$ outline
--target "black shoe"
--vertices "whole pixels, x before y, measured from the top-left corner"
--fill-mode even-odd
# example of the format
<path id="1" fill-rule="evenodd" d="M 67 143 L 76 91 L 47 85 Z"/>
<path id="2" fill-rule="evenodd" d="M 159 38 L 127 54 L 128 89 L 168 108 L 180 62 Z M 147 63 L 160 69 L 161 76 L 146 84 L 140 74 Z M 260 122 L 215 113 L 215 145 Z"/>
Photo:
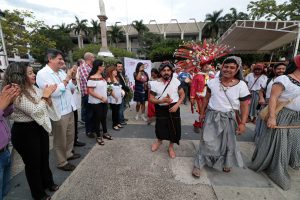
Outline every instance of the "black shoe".
<path id="1" fill-rule="evenodd" d="M 95 138 L 95 135 L 92 133 L 86 133 L 87 137 L 91 138 Z"/>
<path id="2" fill-rule="evenodd" d="M 53 192 L 58 190 L 59 188 L 60 187 L 56 184 L 54 184 L 48 187 L 49 191 L 52 191 Z"/>
<path id="3" fill-rule="evenodd" d="M 77 153 L 75 153 L 70 157 L 66 159 L 68 160 L 72 160 L 77 159 L 81 157 L 81 155 Z"/>
<path id="4" fill-rule="evenodd" d="M 124 121 L 124 122 L 119 123 L 122 125 L 126 125 L 128 124 Z"/>
<path id="5" fill-rule="evenodd" d="M 67 163 L 67 164 L 61 167 L 56 167 L 59 169 L 65 171 L 73 171 L 76 167 L 73 165 L 69 163 Z"/>
<path id="6" fill-rule="evenodd" d="M 124 117 L 124 122 L 127 122 L 129 120 L 125 118 Z"/>
<path id="7" fill-rule="evenodd" d="M 85 143 L 77 141 L 75 141 L 74 143 L 74 147 L 75 146 L 81 147 L 87 145 Z"/>

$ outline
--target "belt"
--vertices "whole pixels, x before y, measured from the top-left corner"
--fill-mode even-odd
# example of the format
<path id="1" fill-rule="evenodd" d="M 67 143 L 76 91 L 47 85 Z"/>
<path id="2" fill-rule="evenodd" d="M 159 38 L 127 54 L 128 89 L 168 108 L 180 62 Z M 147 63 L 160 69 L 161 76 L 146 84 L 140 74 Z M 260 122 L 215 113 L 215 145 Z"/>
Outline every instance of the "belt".
<path id="1" fill-rule="evenodd" d="M 0 149 L 0 153 L 5 152 L 7 149 L 8 151 L 8 146 L 10 145 L 6 145 L 4 148 Z"/>

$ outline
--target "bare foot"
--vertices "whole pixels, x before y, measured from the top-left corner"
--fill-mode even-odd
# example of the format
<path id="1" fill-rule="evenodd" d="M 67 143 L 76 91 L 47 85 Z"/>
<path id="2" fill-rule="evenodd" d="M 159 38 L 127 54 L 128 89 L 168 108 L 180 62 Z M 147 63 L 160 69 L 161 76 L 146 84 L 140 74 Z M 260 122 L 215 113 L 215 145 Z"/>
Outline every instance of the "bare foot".
<path id="1" fill-rule="evenodd" d="M 175 152 L 173 148 L 169 148 L 169 150 L 168 150 L 170 158 L 174 159 L 176 156 Z"/>
<path id="2" fill-rule="evenodd" d="M 157 141 L 153 144 L 152 144 L 151 148 L 152 152 L 153 152 L 157 151 L 162 143 L 161 141 Z"/>
<path id="3" fill-rule="evenodd" d="M 194 167 L 192 173 L 192 175 L 198 178 L 201 176 L 201 169 L 196 167 Z"/>

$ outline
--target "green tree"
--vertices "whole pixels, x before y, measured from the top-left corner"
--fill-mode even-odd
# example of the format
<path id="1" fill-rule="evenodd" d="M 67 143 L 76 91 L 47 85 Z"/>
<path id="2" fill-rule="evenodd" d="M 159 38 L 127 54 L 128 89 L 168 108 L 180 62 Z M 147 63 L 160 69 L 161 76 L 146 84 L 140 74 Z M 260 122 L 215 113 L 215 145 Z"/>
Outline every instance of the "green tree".
<path id="1" fill-rule="evenodd" d="M 240 20 L 249 20 L 249 15 L 247 13 L 241 12 L 239 12 L 235 9 L 237 8 L 230 8 L 231 13 L 229 13 L 225 14 L 223 18 L 224 24 L 224 30 L 227 30 L 235 21 Z"/>
<path id="2" fill-rule="evenodd" d="M 300 18 L 300 1 L 298 0 L 293 0 L 285 1 L 285 2 L 281 4 L 277 4 L 276 0 L 262 0 L 258 1 L 251 1 L 247 7 L 247 10 L 250 11 L 250 15 L 253 20 L 258 20 L 262 18 L 264 18 L 268 20 L 283 20 L 281 21 L 288 20 L 299 20 Z"/>
<path id="3" fill-rule="evenodd" d="M 93 43 L 97 43 L 97 38 L 98 34 L 102 33 L 101 32 L 100 28 L 100 24 L 98 20 L 93 20 L 92 18 L 90 22 L 92 26 L 91 28 L 90 26 L 90 32 L 92 35 L 93 39 Z"/>
<path id="4" fill-rule="evenodd" d="M 4 10 L 3 12 L 5 17 L 1 18 L 0 18 L 2 26 L 5 41 L 8 57 L 12 57 L 14 53 L 19 55 L 22 56 L 26 55 L 28 51 L 28 47 L 27 47 L 30 41 L 30 34 L 28 30 L 26 28 L 30 25 L 32 28 L 34 24 L 37 23 L 32 14 L 32 12 L 26 11 L 13 10 L 13 11 L 8 10 Z M 26 21 L 26 19 L 28 19 L 32 21 L 30 22 Z"/>
<path id="5" fill-rule="evenodd" d="M 138 41 L 140 48 L 139 50 L 138 48 L 138 52 L 141 53 L 143 52 L 143 46 L 142 48 L 143 44 L 142 45 L 143 35 L 150 30 L 148 28 L 143 22 L 143 20 L 137 21 L 139 20 L 136 20 L 132 22 L 132 26 L 135 28 L 138 33 Z"/>
<path id="6" fill-rule="evenodd" d="M 124 30 L 123 32 L 121 27 L 116 25 L 112 25 L 111 28 L 112 29 L 108 32 L 110 40 L 110 43 L 113 43 L 115 48 L 116 47 L 117 47 L 118 44 L 120 40 L 124 39 Z"/>
<path id="7" fill-rule="evenodd" d="M 86 37 L 88 34 L 88 28 L 87 24 L 88 20 L 84 19 L 83 20 L 79 20 L 79 19 L 76 15 L 75 17 L 75 24 L 72 24 L 72 27 L 74 31 L 75 35 L 77 35 L 78 39 L 78 47 L 81 48 L 82 48 L 82 45 L 80 44 L 83 44 L 83 38 L 81 36 L 82 33 L 84 33 Z"/>
<path id="8" fill-rule="evenodd" d="M 207 21 L 203 29 L 203 38 L 210 38 L 215 40 L 220 36 L 220 32 L 222 28 L 224 20 L 223 21 L 223 17 L 221 17 L 223 10 L 218 10 L 220 11 L 215 11 L 211 14 L 207 14 L 205 20 L 206 21 Z"/>
<path id="9" fill-rule="evenodd" d="M 182 40 L 176 39 L 165 39 L 167 40 L 162 40 L 152 45 L 150 52 L 149 51 L 148 56 L 152 62 L 159 62 L 167 60 L 174 60 L 173 54 L 180 44 L 182 44 Z"/>
<path id="10" fill-rule="evenodd" d="M 69 34 L 72 30 L 72 24 L 67 24 L 63 23 L 60 25 L 55 25 L 51 27 L 54 29 L 55 29 L 55 28 L 62 32 L 67 33 Z"/>

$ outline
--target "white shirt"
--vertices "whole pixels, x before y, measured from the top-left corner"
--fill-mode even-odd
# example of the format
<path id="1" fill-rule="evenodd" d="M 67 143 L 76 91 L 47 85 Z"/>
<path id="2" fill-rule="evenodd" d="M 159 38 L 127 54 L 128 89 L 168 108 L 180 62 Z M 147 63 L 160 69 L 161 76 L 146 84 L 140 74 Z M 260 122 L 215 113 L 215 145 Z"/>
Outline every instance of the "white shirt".
<path id="1" fill-rule="evenodd" d="M 163 91 L 167 84 L 167 83 L 162 82 L 160 79 L 154 81 L 148 82 L 150 83 L 151 91 L 155 92 L 156 94 L 155 98 L 158 99 L 160 96 L 160 99 L 162 99 L 168 95 L 169 95 L 172 100 L 174 100 L 170 103 L 174 103 L 178 102 L 179 99 L 178 88 L 180 85 L 180 81 L 176 78 L 173 77 L 170 83 L 164 92 Z M 158 104 L 161 105 L 168 105 L 164 103 L 162 104 Z"/>
<path id="2" fill-rule="evenodd" d="M 283 85 L 284 86 L 284 90 L 279 97 L 279 101 L 285 101 L 292 100 L 292 102 L 286 106 L 285 107 L 295 111 L 300 111 L 300 83 L 285 75 L 281 75 L 274 80 L 274 84 L 277 83 L 279 83 Z M 292 80 L 295 82 L 294 84 L 292 81 Z"/>
<path id="3" fill-rule="evenodd" d="M 103 97 L 106 99 L 107 99 L 107 83 L 105 79 L 101 79 L 103 80 L 88 80 L 87 85 L 88 88 L 94 88 L 94 92 Z M 93 104 L 97 104 L 102 103 L 104 102 L 97 98 L 96 98 L 91 95 L 89 95 L 88 98 L 88 103 Z"/>
<path id="4" fill-rule="evenodd" d="M 45 67 L 40 70 L 37 74 L 36 78 L 36 82 L 39 87 L 39 88 L 43 89 L 48 85 L 57 84 L 57 89 L 53 92 L 51 96 L 52 102 L 57 111 L 58 116 L 62 116 L 71 113 L 72 111 L 77 109 L 71 92 L 72 88 L 74 91 L 75 87 L 71 79 L 66 87 L 63 82 L 63 80 L 65 80 L 67 75 L 63 70 L 59 70 L 57 73 L 52 70 L 47 64 Z"/>
<path id="5" fill-rule="evenodd" d="M 50 120 L 50 118 L 52 119 L 59 120 L 59 118 L 53 106 L 54 105 L 50 106 L 44 102 L 41 98 L 43 94 L 41 90 L 35 86 L 33 86 L 34 92 L 30 90 L 28 90 L 28 91 L 31 96 L 35 101 L 35 103 L 31 101 L 23 94 L 17 98 L 14 102 L 14 107 L 15 107 L 14 111 L 11 116 L 11 119 L 16 122 L 29 122 L 34 121 L 40 125 L 49 133 L 51 132 L 52 128 Z"/>
<path id="6" fill-rule="evenodd" d="M 237 84 L 233 86 L 229 87 L 224 87 L 225 91 L 226 89 L 227 98 L 222 88 L 222 86 L 219 79 L 217 78 L 218 79 L 213 79 L 208 82 L 207 85 L 211 92 L 211 96 L 208 105 L 214 110 L 224 112 L 228 112 L 234 109 L 235 110 L 239 110 L 240 108 L 240 98 L 243 98 L 247 97 L 250 93 L 248 88 L 245 82 L 241 81 Z"/>
<path id="7" fill-rule="evenodd" d="M 113 91 L 115 97 L 117 97 L 117 102 L 116 100 L 112 95 L 108 96 L 108 103 L 113 104 L 121 104 L 122 102 L 122 85 L 118 84 L 111 84 L 107 87 L 112 87 L 112 91 Z"/>
<path id="8" fill-rule="evenodd" d="M 245 80 L 247 83 L 249 90 L 251 89 L 251 91 L 256 91 L 260 90 L 262 86 L 265 82 L 267 80 L 267 76 L 263 75 L 260 76 L 257 81 L 256 80 L 257 78 L 254 77 L 254 73 L 252 73 L 248 74 L 245 78 Z M 255 81 L 255 85 L 254 83 Z"/>
<path id="9" fill-rule="evenodd" d="M 266 95 L 266 99 L 269 99 L 270 98 L 272 86 L 274 82 L 274 79 L 273 79 L 268 83 L 267 88 L 266 87 L 267 82 L 268 78 L 262 85 L 262 88 L 265 89 L 266 88 L 266 92 L 265 90 Z"/>

